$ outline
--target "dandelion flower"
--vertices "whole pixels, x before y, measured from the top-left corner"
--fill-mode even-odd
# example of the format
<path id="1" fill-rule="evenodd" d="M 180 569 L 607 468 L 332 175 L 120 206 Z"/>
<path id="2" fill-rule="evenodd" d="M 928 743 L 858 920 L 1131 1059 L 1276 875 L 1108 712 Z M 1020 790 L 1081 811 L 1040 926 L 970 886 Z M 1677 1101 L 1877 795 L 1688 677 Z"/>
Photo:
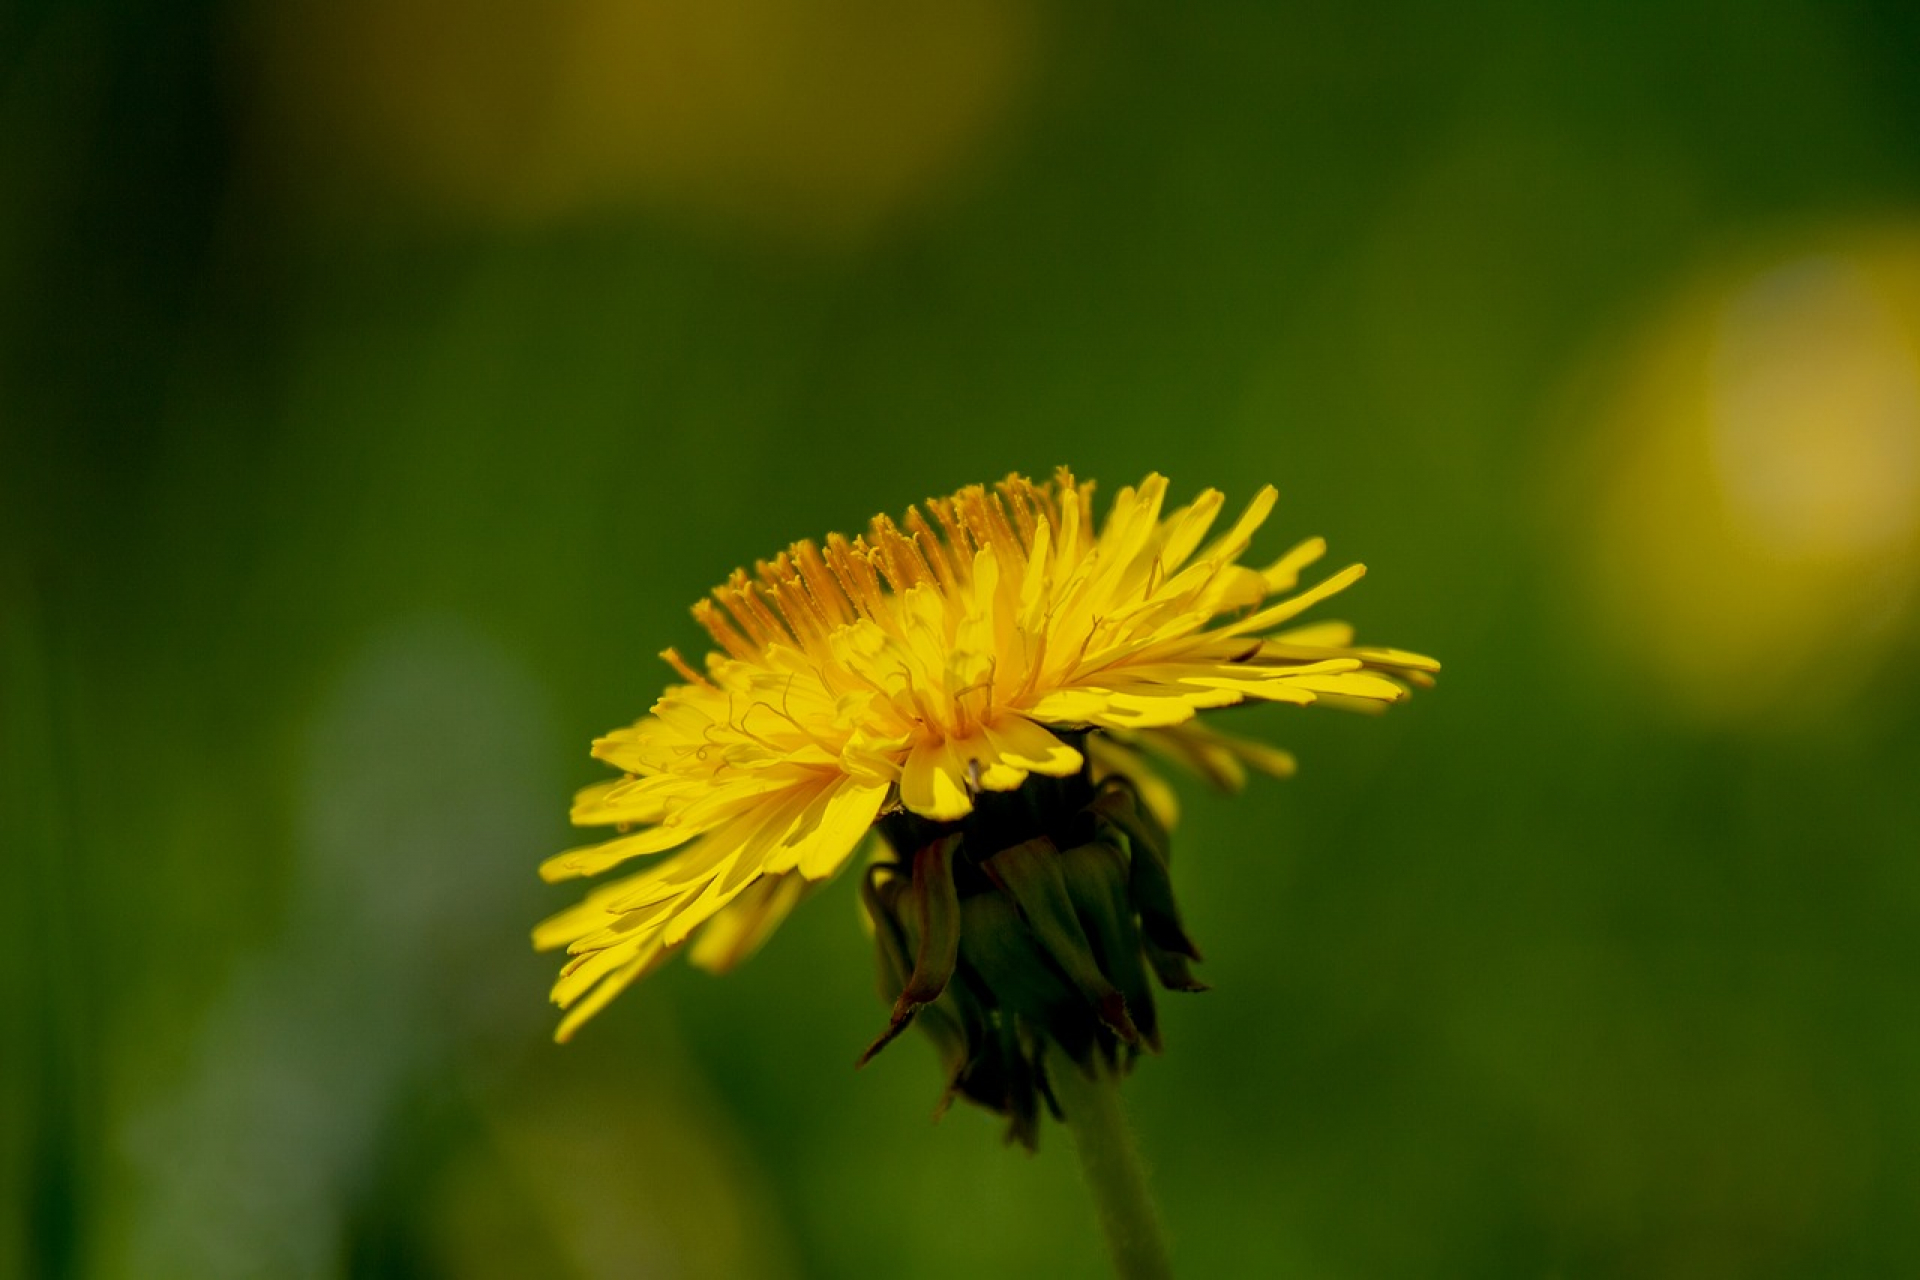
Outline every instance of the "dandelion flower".
<path id="1" fill-rule="evenodd" d="M 1300 576 L 1326 549 L 1312 538 L 1260 569 L 1239 563 L 1276 500 L 1267 487 L 1223 533 L 1212 534 L 1225 500 L 1213 489 L 1168 513 L 1162 476 L 1121 490 L 1096 528 L 1092 488 L 1063 469 L 1047 484 L 1016 476 L 874 520 L 865 536 L 799 542 L 751 574 L 739 571 L 692 610 L 718 646 L 698 668 L 670 649 L 663 656 L 679 676 L 644 718 L 595 741 L 592 752 L 624 775 L 580 791 L 571 814 L 578 825 L 616 827 L 614 838 L 558 854 L 541 867 L 548 881 L 598 875 L 640 858 L 645 868 L 599 887 L 536 929 L 536 944 L 571 954 L 552 995 L 565 1010 L 560 1039 L 685 946 L 694 964 L 725 971 L 753 952 L 807 893 L 840 870 L 877 828 L 882 852 L 862 884 L 895 1013 L 881 1044 L 921 1013 L 950 1053 L 951 1090 L 1013 1115 L 1018 1136 L 1045 1089 L 1039 1041 L 1059 1043 L 1074 1059 L 1157 1043 L 1142 964 L 1169 987 L 1196 987 L 1185 966 L 1198 955 L 1178 921 L 1165 871 L 1173 795 L 1149 760 L 1172 761 L 1232 789 L 1252 770 L 1287 775 L 1291 757 L 1199 721 L 1199 713 L 1250 701 L 1380 708 L 1430 680 L 1435 661 L 1404 650 L 1356 647 L 1346 625 L 1294 621 L 1362 576 L 1356 564 L 1300 590 Z"/>

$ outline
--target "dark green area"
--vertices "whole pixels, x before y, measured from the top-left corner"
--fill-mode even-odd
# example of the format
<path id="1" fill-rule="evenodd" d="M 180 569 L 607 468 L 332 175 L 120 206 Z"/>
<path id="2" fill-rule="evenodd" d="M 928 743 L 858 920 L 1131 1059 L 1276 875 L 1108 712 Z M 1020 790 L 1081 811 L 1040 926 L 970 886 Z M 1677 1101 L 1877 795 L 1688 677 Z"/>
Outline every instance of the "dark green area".
<path id="1" fill-rule="evenodd" d="M 1374 572 L 1339 604 L 1367 638 L 1441 656 L 1443 683 L 1378 722 L 1320 711 L 1250 712 L 1247 722 L 1300 756 L 1301 776 L 1227 801 L 1188 787 L 1172 865 L 1212 992 L 1161 1000 L 1166 1051 L 1128 1084 L 1184 1275 L 1829 1277 L 1920 1274 L 1920 708 L 1910 621 L 1884 664 L 1818 711 L 1707 728 L 1677 712 L 1583 625 L 1575 547 L 1541 509 L 1580 444 L 1561 401 L 1594 359 L 1702 269 L 1780 238 L 1920 212 L 1920 25 L 1908 4 L 1372 7 L 1327 4 L 1049 9 L 1028 89 L 951 189 L 845 243 L 751 232 L 645 204 L 504 225 L 403 202 L 321 211 L 265 171 L 230 14 L 209 4 L 25 5 L 0 13 L 0 1124 L 0 1275 L 1101 1275 L 1101 1248 L 1057 1130 L 1029 1160 L 973 1112 L 926 1123 L 941 1081 L 930 1048 L 908 1037 L 858 1075 L 851 1063 L 886 1023 L 846 879 L 809 901 L 760 957 L 723 982 L 676 965 L 555 1050 L 530 925 L 577 894 L 538 883 L 597 733 L 641 714 L 668 676 L 655 651 L 703 647 L 684 607 L 738 563 L 962 484 L 1065 463 L 1111 490 L 1159 469 L 1180 494 L 1281 488 L 1262 552 L 1315 532 Z"/>

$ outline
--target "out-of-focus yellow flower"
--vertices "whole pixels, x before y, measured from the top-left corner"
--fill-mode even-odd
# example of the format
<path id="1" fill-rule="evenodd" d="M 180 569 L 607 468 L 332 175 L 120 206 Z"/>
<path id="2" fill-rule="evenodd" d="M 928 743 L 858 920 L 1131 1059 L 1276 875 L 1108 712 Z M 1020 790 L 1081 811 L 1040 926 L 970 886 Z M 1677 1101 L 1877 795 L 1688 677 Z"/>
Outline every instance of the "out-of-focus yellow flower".
<path id="1" fill-rule="evenodd" d="M 957 186 L 1025 95 L 1041 55 L 1040 11 L 1012 0 L 967 0 L 927 7 L 849 0 L 827 6 L 796 0 L 515 0 L 477 6 L 455 0 L 278 0 L 243 8 L 262 157 L 287 187 L 316 204 L 392 216 L 394 194 L 408 195 L 429 209 L 493 220 L 536 223 L 643 208 L 731 232 L 833 242 L 856 236 Z"/>
<path id="2" fill-rule="evenodd" d="M 536 930 L 536 944 L 573 953 L 553 993 L 567 1013 L 560 1039 L 690 940 L 695 963 L 724 970 L 760 944 L 809 887 L 836 873 L 879 819 L 930 848 L 992 798 L 1047 779 L 1079 780 L 1088 790 L 1103 773 L 1151 780 L 1136 747 L 1159 752 L 1232 786 L 1250 767 L 1288 773 L 1287 755 L 1195 723 L 1195 713 L 1248 700 L 1369 707 L 1395 702 L 1438 665 L 1404 650 L 1354 647 L 1350 628 L 1334 623 L 1281 630 L 1364 573 L 1357 564 L 1299 591 L 1299 574 L 1325 552 L 1321 539 L 1304 542 L 1261 570 L 1237 563 L 1276 498 L 1267 487 L 1227 531 L 1207 540 L 1224 502 L 1216 490 L 1163 517 L 1166 481 L 1157 475 L 1119 492 L 1103 526 L 1094 528 L 1091 487 L 1062 470 L 1049 485 L 1014 477 L 910 509 L 901 524 L 879 516 L 863 538 L 800 542 L 750 575 L 740 570 L 693 610 L 719 646 L 698 670 L 670 650 L 664 655 L 682 677 L 640 722 L 596 740 L 592 752 L 626 775 L 581 791 L 572 812 L 577 824 L 616 824 L 627 834 L 552 857 L 541 870 L 550 881 L 598 874 L 636 857 L 673 852 L 661 862 L 598 889 Z"/>
<path id="3" fill-rule="evenodd" d="M 1648 332 L 1617 385 L 1593 459 L 1597 518 L 1588 531 L 1598 601 L 1612 634 L 1662 683 L 1670 704 L 1702 719 L 1727 722 L 1770 716 L 1788 702 L 1805 706 L 1846 692 L 1845 671 L 1864 677 L 1912 593 L 1920 547 L 1920 241 L 1909 235 L 1847 239 L 1698 289 Z"/>

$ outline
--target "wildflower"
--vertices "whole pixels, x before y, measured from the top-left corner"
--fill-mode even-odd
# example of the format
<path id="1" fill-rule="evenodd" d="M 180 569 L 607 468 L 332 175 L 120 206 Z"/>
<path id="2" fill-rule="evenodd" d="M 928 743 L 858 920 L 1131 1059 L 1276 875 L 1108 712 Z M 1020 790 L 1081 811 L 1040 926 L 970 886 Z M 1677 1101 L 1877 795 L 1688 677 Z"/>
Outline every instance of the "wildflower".
<path id="1" fill-rule="evenodd" d="M 680 676 L 642 720 L 595 741 L 592 752 L 625 774 L 579 792 L 573 821 L 620 828 L 616 838 L 559 854 L 541 867 L 547 880 L 596 875 L 639 856 L 671 855 L 598 889 L 536 929 L 536 944 L 572 955 L 554 989 L 563 1040 L 617 994 L 685 946 L 694 964 L 725 971 L 753 952 L 811 889 L 835 874 L 876 828 L 883 848 L 862 883 L 894 1015 L 875 1049 L 919 1017 L 949 1053 L 950 1090 L 1009 1114 L 1023 1140 L 1047 1091 L 1041 1053 L 1050 1043 L 1084 1066 L 1158 1043 L 1146 970 L 1169 988 L 1196 989 L 1187 964 L 1199 957 L 1175 910 L 1166 868 L 1172 795 L 1147 758 L 1159 756 L 1233 788 L 1253 769 L 1282 776 L 1293 769 L 1287 754 L 1200 723 L 1196 713 L 1252 700 L 1365 707 L 1391 704 L 1438 668 L 1431 659 L 1401 650 L 1357 647 L 1344 624 L 1287 625 L 1363 575 L 1357 564 L 1299 591 L 1299 575 L 1325 553 L 1319 538 L 1300 544 L 1263 569 L 1238 563 L 1276 497 L 1267 487 L 1226 531 L 1207 541 L 1224 503 L 1213 489 L 1165 516 L 1162 476 L 1122 490 L 1096 530 L 1091 486 L 1063 470 L 1044 485 L 1016 476 L 874 521 L 865 537 L 798 543 L 750 575 L 740 570 L 693 609 L 718 646 L 697 670 L 671 649 L 663 655 Z"/>

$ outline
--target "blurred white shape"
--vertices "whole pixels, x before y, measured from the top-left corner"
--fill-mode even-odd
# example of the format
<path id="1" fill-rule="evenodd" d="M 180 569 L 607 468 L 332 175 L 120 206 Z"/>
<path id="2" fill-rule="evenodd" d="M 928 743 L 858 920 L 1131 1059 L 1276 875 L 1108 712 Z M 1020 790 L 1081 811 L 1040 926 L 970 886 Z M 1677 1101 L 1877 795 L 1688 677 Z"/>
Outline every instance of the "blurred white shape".
<path id="1" fill-rule="evenodd" d="M 344 671 L 313 725 L 299 800 L 298 844 L 284 930 L 275 943 L 241 963 L 203 1023 L 189 1076 L 174 1091 L 128 1117 L 121 1137 L 134 1180 L 119 1274 L 143 1277 L 325 1277 L 341 1274 L 344 1213 L 374 1172 L 381 1135 L 417 1071 L 476 1041 L 526 1034 L 545 1017 L 535 980 L 515 999 L 496 998 L 517 976 L 502 965 L 526 930 L 517 909 L 532 853 L 548 842 L 557 783 L 550 776 L 554 737 L 539 687 L 497 648 L 456 621 L 401 626 L 372 640 Z"/>
<path id="2" fill-rule="evenodd" d="M 1911 539 L 1920 523 L 1920 363 L 1909 331 L 1857 263 L 1823 255 L 1796 261 L 1764 273 L 1730 298 L 1720 316 L 1711 377 L 1713 458 L 1729 522 L 1760 549 L 1788 560 L 1842 560 L 1886 550 Z"/>

